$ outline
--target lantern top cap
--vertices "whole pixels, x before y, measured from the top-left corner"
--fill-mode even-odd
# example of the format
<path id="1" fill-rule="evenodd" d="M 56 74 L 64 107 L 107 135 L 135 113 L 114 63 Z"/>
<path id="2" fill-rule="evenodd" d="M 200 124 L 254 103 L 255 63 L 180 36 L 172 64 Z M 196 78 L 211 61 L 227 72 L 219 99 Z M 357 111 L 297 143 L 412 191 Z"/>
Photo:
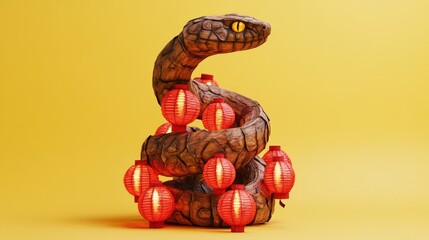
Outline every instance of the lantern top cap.
<path id="1" fill-rule="evenodd" d="M 282 148 L 278 145 L 273 145 L 269 147 L 269 151 L 280 151 L 281 149 Z"/>
<path id="2" fill-rule="evenodd" d="M 225 158 L 225 155 L 222 153 L 215 153 L 213 157 L 216 158 Z"/>
<path id="3" fill-rule="evenodd" d="M 281 156 L 273 156 L 273 161 L 284 161 L 284 156 L 280 155 Z"/>
<path id="4" fill-rule="evenodd" d="M 163 186 L 162 182 L 160 181 L 154 181 L 150 183 L 150 186 L 153 187 L 159 187 Z"/>
<path id="5" fill-rule="evenodd" d="M 224 103 L 224 99 L 222 98 L 214 98 L 213 101 L 215 103 Z"/>
<path id="6" fill-rule="evenodd" d="M 148 164 L 147 160 L 135 160 L 135 165 L 147 165 Z"/>
<path id="7" fill-rule="evenodd" d="M 201 74 L 201 79 L 204 80 L 213 80 L 214 78 L 214 76 L 209 74 Z"/>
<path id="8" fill-rule="evenodd" d="M 174 89 L 177 89 L 188 90 L 188 88 L 187 84 L 175 84 L 174 87 Z"/>
<path id="9" fill-rule="evenodd" d="M 231 187 L 232 190 L 244 190 L 244 185 L 242 184 L 232 184 Z"/>

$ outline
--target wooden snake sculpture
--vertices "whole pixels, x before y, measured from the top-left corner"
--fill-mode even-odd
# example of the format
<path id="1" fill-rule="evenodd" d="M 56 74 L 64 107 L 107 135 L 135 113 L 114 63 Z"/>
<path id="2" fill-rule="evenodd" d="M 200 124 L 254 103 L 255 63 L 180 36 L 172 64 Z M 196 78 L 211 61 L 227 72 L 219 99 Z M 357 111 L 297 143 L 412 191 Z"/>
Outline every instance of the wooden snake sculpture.
<path id="1" fill-rule="evenodd" d="M 184 225 L 196 225 L 210 227 L 224 226 L 216 207 L 219 196 L 212 194 L 212 190 L 204 183 L 201 176 L 205 162 L 218 152 L 223 152 L 234 165 L 237 171 L 235 183 L 245 184 L 247 191 L 253 195 L 257 205 L 257 212 L 253 224 L 268 222 L 274 210 L 274 200 L 261 183 L 265 166 L 265 161 L 256 155 L 266 147 L 270 133 L 269 119 L 257 102 L 233 92 L 191 80 L 191 74 L 200 62 L 209 56 L 255 48 L 263 44 L 271 32 L 271 26 L 252 17 L 233 14 L 219 16 L 205 16 L 191 20 L 184 26 L 183 31 L 169 42 L 158 56 L 155 63 L 153 74 L 153 88 L 159 104 L 165 94 L 178 83 L 188 84 L 189 90 L 195 93 L 201 104 L 200 120 L 203 110 L 216 98 L 223 98 L 233 109 L 236 115 L 236 120 L 233 126 L 228 129 L 213 131 L 200 130 L 195 128 L 188 128 L 188 132 L 163 134 L 148 137 L 142 146 L 141 159 L 145 160 L 160 174 L 166 176 L 173 176 L 174 180 L 163 183 L 172 191 L 176 201 L 176 208 L 172 215 L 166 222 Z"/>

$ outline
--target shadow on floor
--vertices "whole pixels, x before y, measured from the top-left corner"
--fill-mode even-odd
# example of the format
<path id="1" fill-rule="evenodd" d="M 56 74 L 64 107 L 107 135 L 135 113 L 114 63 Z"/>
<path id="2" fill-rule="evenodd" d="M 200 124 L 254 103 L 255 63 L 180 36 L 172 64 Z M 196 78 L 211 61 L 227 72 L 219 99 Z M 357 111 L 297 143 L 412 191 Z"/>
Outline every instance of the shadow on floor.
<path id="1" fill-rule="evenodd" d="M 139 229 L 149 229 L 149 222 L 142 218 L 134 215 L 132 216 L 105 216 L 81 218 L 68 219 L 67 222 L 74 224 L 91 226 L 108 227 L 118 228 Z M 179 231 L 195 231 L 217 233 L 221 234 L 224 233 L 230 233 L 230 229 L 228 227 L 220 228 L 208 228 L 197 226 L 189 226 L 169 224 L 165 224 L 165 228 L 178 230 Z M 249 226 L 245 228 L 251 228 L 256 229 L 265 224 Z"/>
<path id="2" fill-rule="evenodd" d="M 122 228 L 132 228 L 138 229 L 145 228 L 149 228 L 149 222 L 141 218 L 134 216 L 101 216 L 99 217 L 77 218 L 72 219 L 68 219 L 68 221 L 74 224 L 81 224 L 97 226 L 113 227 Z"/>

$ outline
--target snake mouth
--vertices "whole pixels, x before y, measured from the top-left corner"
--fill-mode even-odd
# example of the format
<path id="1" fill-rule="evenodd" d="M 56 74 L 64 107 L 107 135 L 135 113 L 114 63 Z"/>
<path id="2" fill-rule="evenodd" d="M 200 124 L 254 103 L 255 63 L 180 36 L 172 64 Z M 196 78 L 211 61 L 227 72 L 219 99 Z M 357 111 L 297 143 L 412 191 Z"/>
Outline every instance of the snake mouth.
<path id="1" fill-rule="evenodd" d="M 261 45 L 266 42 L 268 36 L 262 36 L 258 38 L 254 38 L 247 40 L 243 39 L 238 41 L 228 40 L 223 41 L 218 39 L 206 39 L 200 38 L 193 41 L 189 45 L 185 43 L 186 48 L 189 53 L 196 56 L 205 57 L 216 54 L 227 53 L 237 51 L 241 51 L 255 48 Z"/>
<path id="2" fill-rule="evenodd" d="M 263 38 L 258 38 L 247 41 L 220 41 L 210 40 L 204 41 L 201 43 L 196 43 L 199 48 L 201 52 L 201 54 L 205 54 L 207 53 L 211 54 L 220 53 L 226 53 L 231 52 L 251 49 L 259 46 L 266 42 L 267 37 L 261 37 Z"/>
<path id="3" fill-rule="evenodd" d="M 243 43 L 257 41 L 265 40 L 264 41 L 269 37 L 267 36 L 261 36 L 263 37 L 254 38 L 248 41 L 237 41 L 227 40 L 225 41 L 219 40 L 219 42 L 234 43 L 241 43 L 239 42 Z M 207 41 L 215 41 L 217 40 L 213 40 L 207 39 Z"/>

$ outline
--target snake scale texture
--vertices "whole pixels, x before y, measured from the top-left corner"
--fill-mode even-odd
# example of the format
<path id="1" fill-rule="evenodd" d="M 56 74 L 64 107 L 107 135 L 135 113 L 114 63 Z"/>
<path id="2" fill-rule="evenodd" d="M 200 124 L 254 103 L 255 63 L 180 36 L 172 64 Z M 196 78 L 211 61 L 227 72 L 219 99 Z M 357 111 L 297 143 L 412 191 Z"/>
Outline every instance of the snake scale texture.
<path id="1" fill-rule="evenodd" d="M 205 16 L 191 20 L 184 26 L 183 31 L 169 42 L 157 57 L 153 73 L 153 88 L 159 104 L 165 94 L 178 83 L 187 84 L 190 91 L 196 95 L 201 104 L 200 120 L 205 108 L 216 98 L 223 98 L 233 109 L 236 115 L 236 120 L 233 126 L 228 129 L 213 131 L 208 131 L 188 127 L 188 131 L 184 133 L 173 133 L 149 136 L 142 145 L 141 159 L 146 160 L 161 175 L 174 177 L 175 179 L 164 183 L 171 191 L 175 197 L 176 207 L 172 215 L 166 222 L 184 225 L 195 225 L 209 227 L 216 227 L 225 226 L 218 214 L 216 206 L 220 196 L 212 194 L 212 190 L 202 181 L 202 172 L 205 163 L 217 152 L 223 152 L 234 165 L 237 171 L 236 183 L 245 184 L 245 188 L 254 198 L 257 204 L 257 212 L 255 218 L 251 224 L 259 224 L 269 221 L 274 209 L 274 200 L 263 184 L 263 173 L 266 165 L 263 159 L 257 156 L 265 147 L 268 141 L 270 133 L 269 119 L 259 104 L 253 100 L 233 92 L 214 86 L 208 85 L 191 80 L 191 76 L 194 70 L 201 61 L 208 57 L 216 54 L 227 53 L 255 48 L 263 44 L 271 32 L 271 26 L 252 17 L 233 14 L 218 16 Z"/>

